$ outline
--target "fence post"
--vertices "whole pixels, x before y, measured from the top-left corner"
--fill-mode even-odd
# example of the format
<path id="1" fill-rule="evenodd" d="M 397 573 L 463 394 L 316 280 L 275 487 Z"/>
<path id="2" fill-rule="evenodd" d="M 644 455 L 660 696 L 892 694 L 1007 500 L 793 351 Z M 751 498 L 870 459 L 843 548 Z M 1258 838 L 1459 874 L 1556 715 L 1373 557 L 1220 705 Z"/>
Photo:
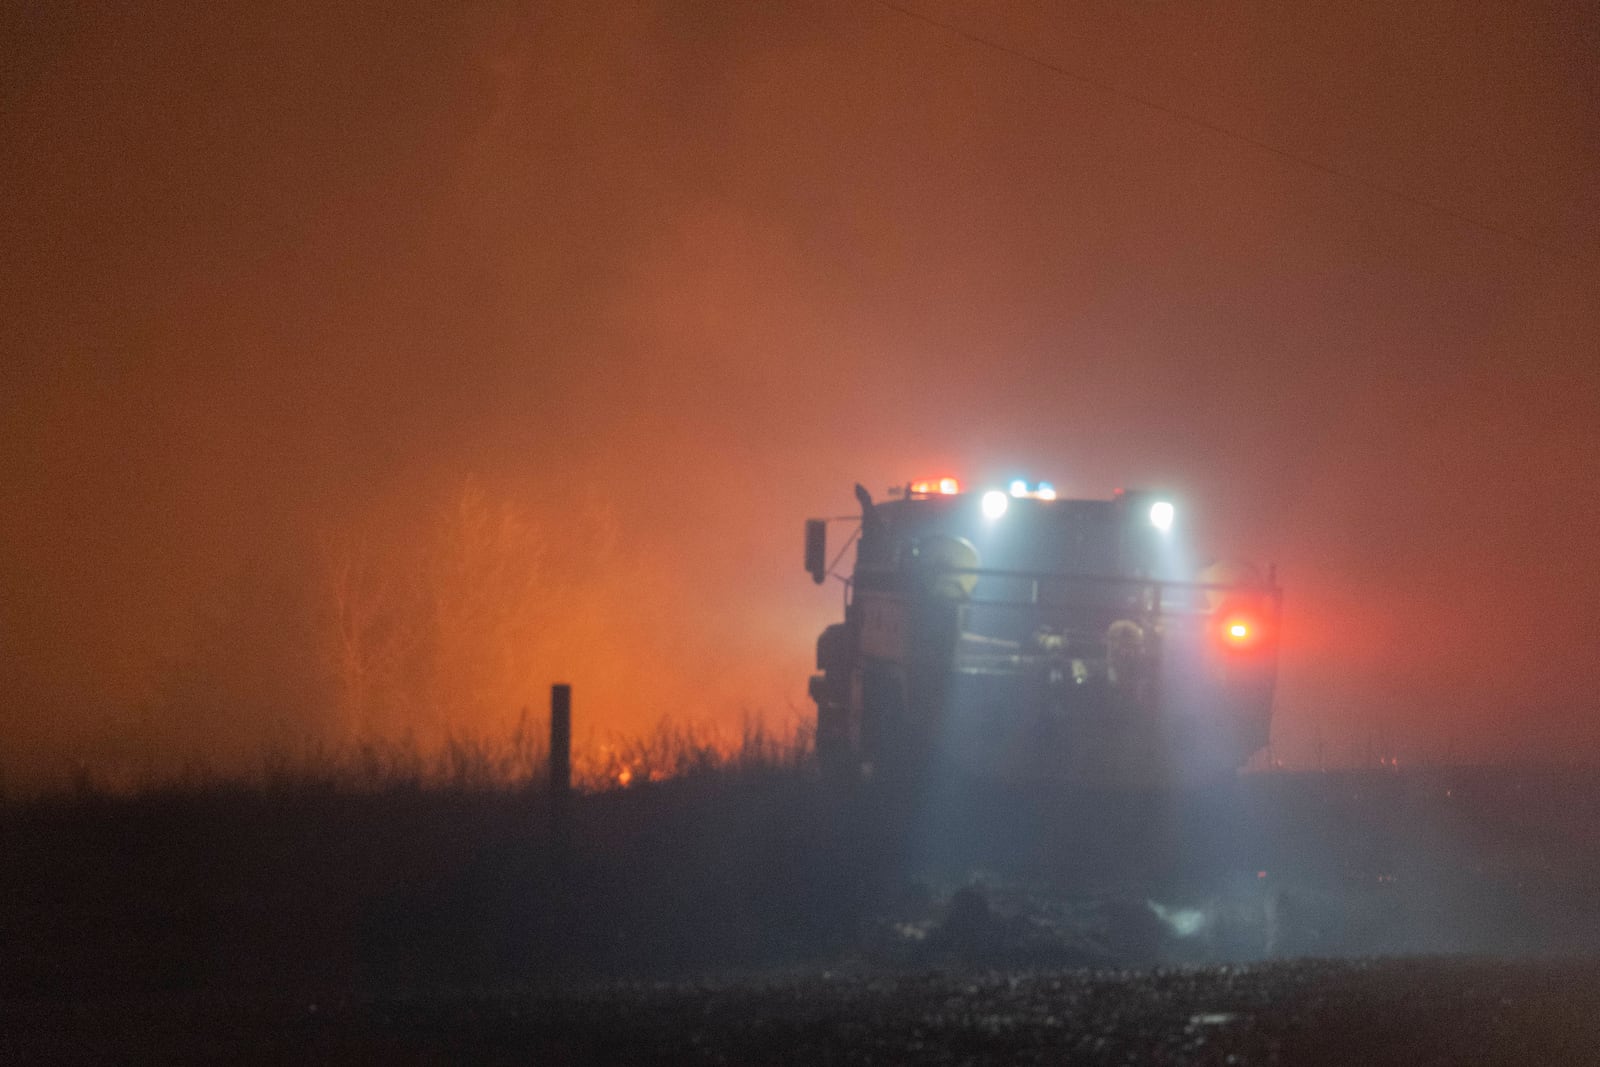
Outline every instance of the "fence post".
<path id="1" fill-rule="evenodd" d="M 559 800 L 566 797 L 571 791 L 571 687 L 567 684 L 553 684 L 551 692 L 549 771 L 551 793 Z"/>

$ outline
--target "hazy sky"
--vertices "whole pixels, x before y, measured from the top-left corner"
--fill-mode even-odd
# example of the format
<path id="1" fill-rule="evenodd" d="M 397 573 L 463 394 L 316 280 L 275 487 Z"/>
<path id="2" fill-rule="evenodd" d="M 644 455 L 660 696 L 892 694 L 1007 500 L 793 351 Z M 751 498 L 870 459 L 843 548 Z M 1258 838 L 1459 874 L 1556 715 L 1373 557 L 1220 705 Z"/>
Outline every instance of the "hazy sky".
<path id="1" fill-rule="evenodd" d="M 1278 562 L 1288 614 L 1275 743 L 1291 760 L 1378 743 L 1414 756 L 1600 757 L 1600 103 L 1600 12 L 1587 2 L 904 2 L 957 32 L 868 0 L 741 4 L 55 4 L 6 4 L 0 50 L 0 732 L 14 763 L 59 761 L 160 714 L 173 677 L 206 648 L 261 705 L 296 700 L 295 604 L 320 599 L 329 531 L 407 527 L 470 478 L 542 530 L 552 638 L 506 669 L 527 690 L 570 679 L 587 722 L 630 730 L 659 716 L 803 712 L 815 633 L 840 610 L 800 569 L 801 519 L 850 510 L 850 489 L 951 472 L 973 483 L 1022 471 L 1082 496 L 1153 484 L 1178 493 L 1207 553 Z"/>

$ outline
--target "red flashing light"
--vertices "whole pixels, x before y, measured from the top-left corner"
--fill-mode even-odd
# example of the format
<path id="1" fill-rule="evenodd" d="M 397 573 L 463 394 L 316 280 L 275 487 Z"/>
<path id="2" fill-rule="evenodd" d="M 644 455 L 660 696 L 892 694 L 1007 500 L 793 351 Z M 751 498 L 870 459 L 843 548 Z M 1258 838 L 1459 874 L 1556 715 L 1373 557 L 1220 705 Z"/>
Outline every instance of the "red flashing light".
<path id="1" fill-rule="evenodd" d="M 910 495 L 957 495 L 960 491 L 960 485 L 956 478 L 944 477 L 939 479 L 922 481 L 914 483 L 910 486 Z"/>
<path id="2" fill-rule="evenodd" d="M 1269 644 L 1273 638 L 1273 618 L 1269 607 L 1257 596 L 1232 595 L 1223 599 L 1211 621 L 1213 639 L 1220 648 L 1233 653 L 1246 653 Z"/>
<path id="3" fill-rule="evenodd" d="M 1262 636 L 1260 628 L 1255 619 L 1238 613 L 1230 613 L 1225 615 L 1219 629 L 1221 639 L 1227 647 L 1237 650 L 1250 649 L 1259 642 Z"/>

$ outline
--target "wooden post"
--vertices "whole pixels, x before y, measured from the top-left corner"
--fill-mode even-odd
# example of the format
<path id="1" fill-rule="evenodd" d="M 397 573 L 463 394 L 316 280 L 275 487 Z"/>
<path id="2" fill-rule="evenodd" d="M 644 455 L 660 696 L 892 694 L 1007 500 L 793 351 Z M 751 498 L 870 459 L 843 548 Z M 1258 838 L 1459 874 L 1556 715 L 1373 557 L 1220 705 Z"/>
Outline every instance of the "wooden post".
<path id="1" fill-rule="evenodd" d="M 551 691 L 549 771 L 551 792 L 558 798 L 565 798 L 571 791 L 571 687 L 567 684 L 554 684 Z"/>

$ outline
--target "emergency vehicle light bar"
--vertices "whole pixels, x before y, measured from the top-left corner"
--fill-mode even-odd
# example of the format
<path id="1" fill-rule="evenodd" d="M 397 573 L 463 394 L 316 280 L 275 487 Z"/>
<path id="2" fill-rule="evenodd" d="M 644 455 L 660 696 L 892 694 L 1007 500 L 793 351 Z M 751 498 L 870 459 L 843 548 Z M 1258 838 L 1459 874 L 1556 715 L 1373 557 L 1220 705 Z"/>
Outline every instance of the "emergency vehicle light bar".
<path id="1" fill-rule="evenodd" d="M 950 477 L 944 477 L 939 479 L 922 481 L 911 484 L 908 491 L 908 495 L 956 495 L 960 493 L 960 485 L 957 479 Z"/>

